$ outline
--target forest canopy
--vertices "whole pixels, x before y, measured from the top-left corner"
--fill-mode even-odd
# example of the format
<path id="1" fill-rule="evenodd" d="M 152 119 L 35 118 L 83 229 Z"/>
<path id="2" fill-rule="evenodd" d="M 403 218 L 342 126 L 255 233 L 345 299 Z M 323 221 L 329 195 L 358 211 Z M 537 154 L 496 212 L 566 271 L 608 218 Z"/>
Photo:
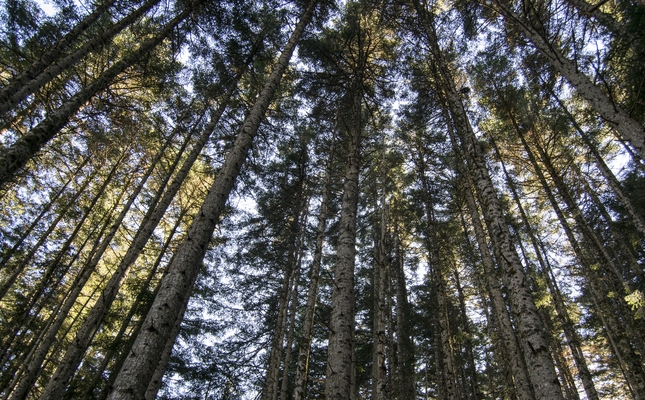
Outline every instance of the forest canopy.
<path id="1" fill-rule="evenodd" d="M 0 11 L 0 398 L 9 400 L 40 399 L 329 399 L 552 400 L 645 399 L 645 0 L 293 0 L 93 0 L 2 0 Z"/>

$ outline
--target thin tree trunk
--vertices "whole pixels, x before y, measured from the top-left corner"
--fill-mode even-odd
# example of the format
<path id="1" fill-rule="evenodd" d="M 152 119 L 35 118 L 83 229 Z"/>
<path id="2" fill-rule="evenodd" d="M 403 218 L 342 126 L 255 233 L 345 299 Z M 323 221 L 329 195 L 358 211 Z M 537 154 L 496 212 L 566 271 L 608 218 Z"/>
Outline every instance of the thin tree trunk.
<path id="1" fill-rule="evenodd" d="M 468 395 L 471 400 L 477 400 L 479 391 L 476 367 L 473 348 L 473 334 L 470 328 L 470 322 L 467 314 L 466 305 L 466 301 L 463 288 L 461 284 L 457 267 L 456 265 L 453 270 L 453 274 L 455 278 L 455 283 L 458 295 L 460 309 L 460 313 L 462 321 L 463 331 L 466 336 L 464 341 L 467 365 L 464 371 L 468 374 L 466 380 L 470 389 Z"/>
<path id="2" fill-rule="evenodd" d="M 296 263 L 296 270 L 294 276 L 291 292 L 291 304 L 289 310 L 289 322 L 285 346 L 285 352 L 283 362 L 283 370 L 280 394 L 280 400 L 286 400 L 287 396 L 289 380 L 289 373 L 291 362 L 294 336 L 295 332 L 295 323 L 298 304 L 298 288 L 301 270 L 301 261 L 304 250 L 303 240 L 305 228 L 301 226 L 301 230 L 297 248 L 299 252 Z M 302 220 L 306 220 L 306 214 Z"/>
<path id="3" fill-rule="evenodd" d="M 299 345 L 299 350 L 293 396 L 293 400 L 304 400 L 306 397 L 306 386 L 308 371 L 308 365 L 311 348 L 312 334 L 314 322 L 315 311 L 317 299 L 324 239 L 329 213 L 331 169 L 335 146 L 335 132 L 329 152 L 323 184 L 321 200 L 321 206 L 318 221 L 316 241 L 312 263 L 303 324 L 302 333 Z"/>
<path id="4" fill-rule="evenodd" d="M 39 214 L 23 232 L 10 249 L 3 252 L 0 262 L 0 271 L 7 265 L 7 263 L 22 246 L 32 232 L 38 225 L 40 221 L 53 207 L 56 202 L 67 189 L 68 186 L 87 164 L 92 157 L 88 155 L 78 166 L 74 172 L 70 173 L 68 180 L 59 188 L 56 193 L 51 196 L 47 204 L 45 204 Z M 65 205 L 59 214 L 59 218 L 62 218 L 61 214 L 65 214 L 67 209 L 76 201 L 72 200 Z M 0 299 L 2 299 L 6 293 L 4 286 L 0 290 Z M 80 196 L 83 190 L 79 190 L 75 196 L 76 197 Z M 54 223 L 50 224 L 51 227 Z"/>
<path id="5" fill-rule="evenodd" d="M 414 347 L 411 339 L 410 324 L 410 315 L 405 274 L 405 259 L 398 231 L 398 226 L 395 222 L 394 242 L 395 257 L 394 264 L 395 268 L 396 292 L 396 311 L 398 375 L 399 399 L 404 400 L 414 400 L 416 395 L 415 382 L 415 368 Z"/>
<path id="6" fill-rule="evenodd" d="M 638 212 L 630 199 L 625 192 L 620 183 L 604 160 L 592 138 L 582 128 L 559 97 L 550 89 L 549 91 L 552 97 L 556 100 L 571 122 L 592 155 L 599 170 L 613 191 L 624 206 L 631 218 L 631 221 L 637 229 L 643 238 L 645 238 L 645 220 L 642 215 Z"/>
<path id="7" fill-rule="evenodd" d="M 59 212 L 56 218 L 50 224 L 48 228 L 25 256 L 20 259 L 18 264 L 13 271 L 0 287 L 0 300 L 6 296 L 9 290 L 16 280 L 29 264 L 32 259 L 35 255 L 47 241 L 48 237 L 56 228 L 59 222 L 63 220 L 69 210 L 74 206 L 81 195 L 83 194 L 94 177 L 99 171 L 98 167 L 84 182 L 69 202 Z M 106 179 L 98 195 L 94 197 L 93 201 L 84 214 L 84 217 L 87 217 L 95 204 L 101 197 L 102 192 L 107 186 L 112 176 L 110 173 Z M 81 218 L 80 223 L 77 223 L 77 227 L 73 233 L 69 237 L 67 243 L 71 244 L 71 240 L 75 235 L 82 225 L 84 218 Z M 60 251 L 63 252 L 67 250 L 65 244 Z M 112 174 L 116 171 L 117 164 L 113 167 Z"/>
<path id="8" fill-rule="evenodd" d="M 384 400 L 389 398 L 386 383 L 387 372 L 386 361 L 386 285 L 388 285 L 387 274 L 387 268 L 385 242 L 386 236 L 385 205 L 384 198 L 382 198 L 380 207 L 376 207 L 376 212 L 380 212 L 380 223 L 375 223 L 373 227 L 374 231 L 373 299 L 373 339 L 372 362 L 372 390 L 371 399 L 376 400 Z"/>
<path id="9" fill-rule="evenodd" d="M 277 322 L 274 331 L 266 377 L 262 391 L 262 399 L 267 400 L 276 400 L 278 393 L 280 363 L 283 358 L 285 336 L 287 332 L 287 324 L 289 304 L 290 299 L 294 298 L 294 291 L 297 286 L 297 277 L 299 273 L 298 257 L 301 250 L 299 247 L 299 240 L 303 230 L 302 223 L 304 223 L 303 214 L 303 206 L 305 202 L 303 192 L 304 178 L 304 168 L 301 168 L 302 175 L 298 176 L 296 185 L 296 203 L 292 210 L 292 222 L 289 228 L 293 239 L 287 252 L 288 256 L 281 289 L 279 293 L 278 310 Z"/>
<path id="10" fill-rule="evenodd" d="M 313 0 L 307 7 L 278 60 L 261 93 L 238 134 L 233 147 L 228 154 L 200 211 L 193 221 L 187 235 L 161 284 L 161 289 L 156 297 L 129 355 L 116 379 L 113 390 L 108 397 L 111 400 L 141 399 L 144 395 L 153 373 L 159 362 L 161 352 L 168 341 L 174 341 L 176 337 L 171 334 L 172 327 L 182 314 L 182 306 L 189 296 L 211 236 L 222 213 L 226 202 L 248 153 L 261 121 L 272 99 L 297 43 L 305 27 L 311 18 L 317 2 Z"/>
<path id="11" fill-rule="evenodd" d="M 84 393 L 83 398 L 94 398 L 93 391 L 100 387 L 99 383 L 108 365 L 116 355 L 118 351 L 117 344 L 121 342 L 126 334 L 127 329 L 135 314 L 140 311 L 145 307 L 144 298 L 145 294 L 159 268 L 175 234 L 188 210 L 188 208 L 182 210 L 161 248 L 157 257 L 145 280 L 142 282 L 140 290 L 128 313 L 121 322 L 121 326 L 110 347 L 88 385 Z M 107 387 L 103 389 L 107 392 Z M 144 311 L 143 315 L 147 314 Z"/>
<path id="12" fill-rule="evenodd" d="M 191 14 L 194 6 L 194 2 L 162 28 L 156 36 L 142 43 L 138 49 L 109 68 L 90 84 L 77 93 L 55 111 L 51 113 L 41 122 L 0 154 L 0 187 L 7 184 L 36 154 L 45 145 L 62 129 L 71 117 L 88 101 L 94 96 L 108 87 L 117 76 L 140 60 L 149 52 L 162 42 L 183 20 Z"/>
<path id="13" fill-rule="evenodd" d="M 0 117 L 8 111 L 19 103 L 54 79 L 60 74 L 75 64 L 85 56 L 107 44 L 116 35 L 124 29 L 134 23 L 137 19 L 148 11 L 160 1 L 158 0 L 147 0 L 143 5 L 102 33 L 87 42 L 77 50 L 61 60 L 53 64 L 43 65 L 38 65 L 37 68 L 30 68 L 28 72 L 20 76 L 16 81 L 11 83 L 0 92 Z M 87 23 L 92 24 L 91 19 L 97 19 L 100 15 L 89 15 L 90 21 L 82 21 L 81 24 Z M 109 0 L 106 4 L 110 5 L 111 0 Z M 103 7 L 99 6 L 96 11 Z"/>

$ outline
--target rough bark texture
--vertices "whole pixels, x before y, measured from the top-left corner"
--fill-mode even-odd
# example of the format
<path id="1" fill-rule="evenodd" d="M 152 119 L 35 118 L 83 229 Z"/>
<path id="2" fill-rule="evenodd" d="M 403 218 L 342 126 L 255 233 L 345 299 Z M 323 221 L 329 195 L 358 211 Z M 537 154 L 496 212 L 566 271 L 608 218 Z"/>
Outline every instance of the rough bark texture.
<path id="1" fill-rule="evenodd" d="M 105 89 L 111 84 L 112 80 L 135 63 L 142 59 L 146 54 L 159 44 L 192 12 L 191 8 L 183 11 L 172 20 L 153 38 L 141 44 L 138 49 L 115 64 L 104 72 L 93 82 L 73 96 L 59 108 L 50 114 L 40 123 L 6 149 L 0 155 L 0 187 L 4 186 L 14 177 L 17 172 L 29 162 L 42 147 L 50 141 L 79 109 L 96 94 Z"/>
<path id="2" fill-rule="evenodd" d="M 345 181 L 343 187 L 343 193 L 337 251 L 337 259 L 333 274 L 333 280 L 334 284 L 331 301 L 330 331 L 326 372 L 325 395 L 328 400 L 345 400 L 354 398 L 353 379 L 354 325 L 355 321 L 354 271 L 356 250 L 356 222 L 359 193 L 360 147 L 362 132 L 361 112 L 362 100 L 361 92 L 355 89 L 347 115 L 348 139 L 348 154 L 345 166 Z"/>
<path id="3" fill-rule="evenodd" d="M 449 69 L 442 57 L 442 52 L 439 46 L 431 17 L 420 5 L 418 1 L 414 0 L 413 3 L 424 27 L 431 53 L 436 62 L 435 76 L 440 83 L 444 101 L 450 113 L 455 129 L 460 138 L 477 191 L 482 201 L 482 209 L 496 256 L 501 265 L 507 287 L 512 313 L 518 329 L 519 339 L 527 366 L 530 380 L 537 399 L 551 400 L 564 399 L 557 377 L 552 359 L 549 353 L 543 324 L 540 320 L 534 300 L 527 284 L 522 265 L 514 247 L 506 220 L 492 180 L 489 174 L 484 156 L 469 121 Z"/>
<path id="4" fill-rule="evenodd" d="M 645 399 L 645 377 L 642 364 L 634 353 L 628 339 L 625 335 L 625 331 L 612 311 L 608 313 L 606 303 L 608 297 L 599 286 L 592 265 L 595 265 L 584 252 L 559 205 L 551 188 L 540 168 L 528 144 L 524 140 L 525 149 L 530 160 L 556 215 L 558 218 L 573 249 L 575 254 L 582 266 L 582 272 L 596 303 L 596 313 L 601 319 L 606 329 L 607 336 L 618 359 L 631 392 L 636 399 Z"/>
<path id="5" fill-rule="evenodd" d="M 12 90 L 3 90 L 0 95 L 0 115 L 2 115 L 55 78 L 62 72 L 71 67 L 83 57 L 106 44 L 117 34 L 130 25 L 160 1 L 158 0 L 148 0 L 142 6 L 108 29 L 100 35 L 93 38 L 71 54 L 50 66 L 36 75 L 31 79 L 19 86 L 15 85 L 11 85 L 7 88 Z M 26 78 L 20 80 L 26 80 Z"/>
<path id="6" fill-rule="evenodd" d="M 540 319 L 531 293 L 526 281 L 522 265 L 513 245 L 509 229 L 483 155 L 471 126 L 450 72 L 442 56 L 430 17 L 420 6 L 417 0 L 413 0 L 425 29 L 432 54 L 437 62 L 437 77 L 441 83 L 445 101 L 469 162 L 470 171 L 476 184 L 477 191 L 482 201 L 483 211 L 497 258 L 500 262 L 508 285 L 508 293 L 512 311 L 517 327 L 531 382 L 537 399 L 554 400 L 564 398 L 556 375 L 554 365 L 549 353 L 543 325 Z"/>
<path id="7" fill-rule="evenodd" d="M 116 379 L 113 390 L 108 396 L 110 400 L 133 399 L 143 398 L 149 382 L 160 358 L 160 353 L 168 340 L 175 341 L 171 334 L 172 326 L 180 316 L 182 305 L 189 296 L 210 239 L 249 151 L 261 121 L 271 101 L 298 41 L 313 13 L 317 1 L 312 1 L 307 7 L 279 58 L 260 95 L 246 118 L 231 150 L 228 154 L 200 211 L 192 223 L 186 238 L 180 247 L 162 282 L 160 291 L 156 297 L 130 353 Z"/>
<path id="8" fill-rule="evenodd" d="M 467 206 L 471 219 L 482 260 L 486 282 L 487 291 L 491 301 L 493 316 L 503 341 L 505 351 L 508 357 L 518 399 L 525 400 L 531 400 L 535 398 L 533 394 L 528 375 L 521 350 L 518 345 L 516 336 L 507 309 L 500 286 L 495 265 L 492 256 L 489 251 L 484 228 L 480 220 L 477 206 L 471 188 L 466 179 L 464 179 L 466 186 L 464 190 Z"/>
<path id="9" fill-rule="evenodd" d="M 554 276 L 546 253 L 542 244 L 535 234 L 535 232 L 529 221 L 528 216 L 522 205 L 521 199 L 515 183 L 508 172 L 504 163 L 501 157 L 501 153 L 492 137 L 490 141 L 502 165 L 502 169 L 516 205 L 519 211 L 535 253 L 543 275 L 546 281 L 550 293 L 553 300 L 555 309 L 563 329 L 586 394 L 589 400 L 598 400 L 599 396 L 596 390 L 582 350 L 580 338 L 575 329 L 575 327 L 569 316 L 565 302 Z"/>

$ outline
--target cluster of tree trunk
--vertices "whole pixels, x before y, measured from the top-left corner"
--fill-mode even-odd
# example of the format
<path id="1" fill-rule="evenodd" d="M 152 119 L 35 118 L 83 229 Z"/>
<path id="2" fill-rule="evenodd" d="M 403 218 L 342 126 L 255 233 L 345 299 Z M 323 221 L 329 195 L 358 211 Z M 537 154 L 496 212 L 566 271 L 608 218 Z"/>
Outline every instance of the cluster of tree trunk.
<path id="1" fill-rule="evenodd" d="M 62 0 L 49 15 L 29 0 L 3 2 L 0 61 L 0 397 L 10 400 L 84 398 L 110 399 L 198 398 L 325 399 L 557 400 L 645 398 L 645 89 L 645 44 L 642 33 L 645 4 L 630 1 L 532 0 L 336 2 L 328 0 L 238 2 L 103 0 L 85 4 Z"/>

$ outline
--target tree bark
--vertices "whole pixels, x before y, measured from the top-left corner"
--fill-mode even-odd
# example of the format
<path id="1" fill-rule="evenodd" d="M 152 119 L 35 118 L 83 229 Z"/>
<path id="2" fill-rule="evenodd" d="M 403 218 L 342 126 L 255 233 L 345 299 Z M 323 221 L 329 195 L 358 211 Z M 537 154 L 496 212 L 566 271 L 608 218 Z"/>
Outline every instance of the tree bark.
<path id="1" fill-rule="evenodd" d="M 386 360 L 386 285 L 390 284 L 387 278 L 387 271 L 388 267 L 386 259 L 386 250 L 385 245 L 386 234 L 385 207 L 384 198 L 382 198 L 380 207 L 376 207 L 376 212 L 380 212 L 380 223 L 373 224 L 374 236 L 373 293 L 373 340 L 372 363 L 372 390 L 371 399 L 378 400 L 384 400 L 389 398 L 386 382 L 387 373 Z"/>
<path id="2" fill-rule="evenodd" d="M 325 395 L 328 400 L 341 400 L 354 399 L 354 336 L 355 312 L 354 277 L 357 213 L 359 193 L 359 178 L 361 159 L 360 149 L 362 134 L 362 92 L 354 86 L 349 94 L 351 98 L 345 118 L 347 127 L 348 153 L 345 163 L 345 181 L 343 185 L 343 190 L 337 252 L 337 259 L 333 274 L 333 289 L 331 299 L 330 333 L 329 340 L 325 387 Z M 356 81 L 360 82 L 359 78 L 355 76 Z"/>
<path id="3" fill-rule="evenodd" d="M 102 257 L 112 241 L 134 202 L 145 185 L 146 181 L 152 173 L 157 162 L 161 158 L 161 154 L 156 158 L 132 192 L 99 248 L 92 254 L 91 259 L 76 278 L 71 291 L 58 313 L 54 322 L 35 353 L 27 368 L 28 374 L 20 383 L 12 394 L 11 400 L 20 400 L 24 399 L 40 374 L 42 364 L 57 334 L 85 285 L 94 272 Z M 70 356 L 77 357 L 73 360 L 64 360 L 56 371 L 64 379 L 59 386 L 54 385 L 48 389 L 60 392 L 64 391 L 64 386 L 75 370 L 78 364 L 72 362 L 77 358 L 81 357 L 90 340 L 80 342 L 76 339 L 72 344 Z M 98 326 L 94 323 L 93 313 L 89 312 L 88 319 L 93 328 L 92 336 Z M 51 379 L 55 384 L 59 382 L 56 372 Z M 49 393 L 45 391 L 42 395 L 47 396 L 62 394 L 54 392 Z"/>
<path id="4" fill-rule="evenodd" d="M 285 47 L 254 106 L 247 116 L 231 150 L 228 154 L 200 211 L 192 223 L 187 235 L 161 284 L 161 289 L 156 297 L 130 353 L 116 379 L 113 390 L 107 397 L 111 400 L 140 399 L 144 397 L 147 387 L 160 358 L 160 353 L 168 340 L 174 341 L 171 331 L 173 324 L 181 317 L 182 305 L 189 296 L 210 239 L 243 164 L 246 158 L 261 121 L 278 87 L 279 83 L 299 39 L 312 15 L 317 2 L 313 0 L 307 7 Z"/>

